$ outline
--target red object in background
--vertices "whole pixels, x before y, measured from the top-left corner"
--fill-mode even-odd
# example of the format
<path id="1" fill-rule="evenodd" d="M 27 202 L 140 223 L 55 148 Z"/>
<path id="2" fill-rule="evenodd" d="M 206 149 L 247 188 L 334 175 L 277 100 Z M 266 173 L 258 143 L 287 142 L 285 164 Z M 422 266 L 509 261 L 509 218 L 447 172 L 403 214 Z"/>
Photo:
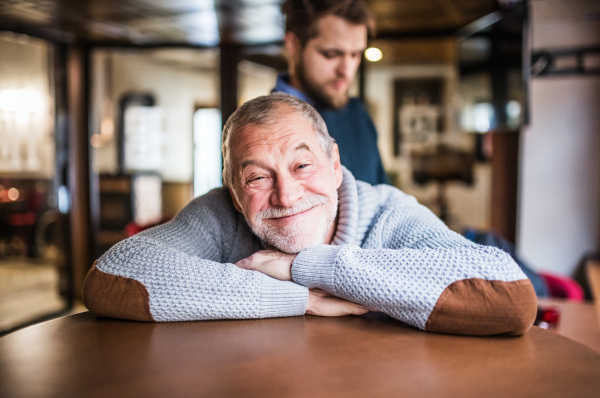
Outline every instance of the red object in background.
<path id="1" fill-rule="evenodd" d="M 141 226 L 132 221 L 127 224 L 125 228 L 125 230 L 127 237 L 130 237 L 136 235 L 136 234 L 145 230 L 164 223 L 170 220 L 164 219 L 160 221 L 160 222 L 143 226 Z"/>
<path id="2" fill-rule="evenodd" d="M 550 307 L 544 310 L 542 315 L 541 320 L 550 324 L 553 324 L 558 325 L 560 318 L 560 312 L 558 308 L 556 307 Z"/>
<path id="3" fill-rule="evenodd" d="M 8 218 L 9 224 L 15 226 L 31 226 L 35 225 L 36 221 L 36 214 L 32 211 L 28 211 L 30 212 L 10 214 L 9 213 Z"/>
<path id="4" fill-rule="evenodd" d="M 553 306 L 549 307 L 538 307 L 536 318 L 533 324 L 543 329 L 554 330 L 558 329 L 560 319 L 560 308 Z"/>
<path id="5" fill-rule="evenodd" d="M 560 298 L 564 298 L 575 301 L 584 301 L 584 292 L 581 286 L 576 281 L 569 277 L 556 275 L 540 272 L 537 274 L 544 279 L 548 287 L 552 297 Z"/>

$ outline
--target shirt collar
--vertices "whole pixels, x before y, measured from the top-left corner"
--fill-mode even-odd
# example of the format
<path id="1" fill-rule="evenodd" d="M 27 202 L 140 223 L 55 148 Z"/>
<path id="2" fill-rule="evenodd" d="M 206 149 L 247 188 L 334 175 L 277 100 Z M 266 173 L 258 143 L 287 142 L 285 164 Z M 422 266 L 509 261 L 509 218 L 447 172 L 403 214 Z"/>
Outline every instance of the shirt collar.
<path id="1" fill-rule="evenodd" d="M 286 72 L 282 72 L 278 74 L 276 84 L 272 92 L 281 92 L 292 95 L 297 98 L 302 100 L 308 103 L 313 106 L 315 106 L 313 102 L 305 93 L 290 85 L 289 81 L 291 76 Z"/>

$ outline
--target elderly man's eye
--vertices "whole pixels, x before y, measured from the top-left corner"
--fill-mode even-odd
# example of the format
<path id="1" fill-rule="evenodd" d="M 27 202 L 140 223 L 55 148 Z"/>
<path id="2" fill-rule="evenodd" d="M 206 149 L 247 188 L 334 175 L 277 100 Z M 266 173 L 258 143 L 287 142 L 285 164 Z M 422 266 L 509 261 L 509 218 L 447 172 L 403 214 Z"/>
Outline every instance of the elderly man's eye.
<path id="1" fill-rule="evenodd" d="M 246 183 L 247 184 L 251 184 L 260 182 L 266 178 L 263 176 L 252 176 L 245 179 Z"/>

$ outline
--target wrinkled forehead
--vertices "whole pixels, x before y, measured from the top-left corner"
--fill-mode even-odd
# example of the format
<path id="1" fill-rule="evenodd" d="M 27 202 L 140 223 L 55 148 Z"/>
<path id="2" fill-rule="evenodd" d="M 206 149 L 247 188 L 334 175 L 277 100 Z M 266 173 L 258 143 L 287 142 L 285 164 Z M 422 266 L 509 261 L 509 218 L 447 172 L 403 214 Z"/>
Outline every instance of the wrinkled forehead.
<path id="1" fill-rule="evenodd" d="M 313 125 L 309 119 L 303 114 L 287 105 L 284 105 L 273 111 L 272 117 L 260 123 L 249 123 L 243 126 L 240 126 L 232 141 L 231 150 L 231 156 L 235 159 L 246 156 L 247 152 L 254 148 L 276 146 L 283 152 L 290 149 L 298 141 L 311 141 L 318 142 L 317 134 Z"/>

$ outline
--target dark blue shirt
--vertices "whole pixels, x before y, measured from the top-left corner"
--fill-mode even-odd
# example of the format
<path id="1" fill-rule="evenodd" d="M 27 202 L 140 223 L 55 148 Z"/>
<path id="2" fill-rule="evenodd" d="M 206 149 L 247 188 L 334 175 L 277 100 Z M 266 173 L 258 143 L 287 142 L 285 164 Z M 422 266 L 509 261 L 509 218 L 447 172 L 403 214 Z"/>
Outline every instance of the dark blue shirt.
<path id="1" fill-rule="evenodd" d="M 381 160 L 377 145 L 377 133 L 374 125 L 368 113 L 360 100 L 356 98 L 351 98 L 345 107 L 339 110 L 332 110 L 315 107 L 324 120 L 330 135 L 334 138 L 338 145 L 342 164 L 349 169 L 356 179 L 367 182 L 373 185 L 388 182 Z M 290 94 L 309 103 L 314 106 L 314 104 L 304 93 L 289 85 L 289 78 L 287 74 L 280 74 L 273 92 L 282 92 Z"/>

